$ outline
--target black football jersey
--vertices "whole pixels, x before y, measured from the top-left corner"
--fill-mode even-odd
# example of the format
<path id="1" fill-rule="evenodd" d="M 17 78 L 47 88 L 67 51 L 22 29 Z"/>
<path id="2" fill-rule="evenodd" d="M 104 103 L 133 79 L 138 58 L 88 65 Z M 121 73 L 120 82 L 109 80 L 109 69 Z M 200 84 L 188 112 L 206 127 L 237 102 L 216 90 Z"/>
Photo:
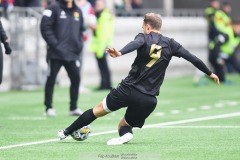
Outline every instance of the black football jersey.
<path id="1" fill-rule="evenodd" d="M 182 57 L 188 61 L 192 63 L 199 69 L 210 76 L 211 72 L 202 61 L 185 49 L 179 43 L 174 40 L 164 36 L 161 34 L 154 32 L 149 33 L 151 34 L 147 34 L 139 33 L 135 38 L 135 40 L 129 43 L 122 49 L 120 51 L 123 55 L 137 49 L 137 55 L 131 67 L 131 69 L 128 75 L 122 82 L 123 84 L 132 86 L 140 91 L 140 92 L 151 95 L 159 95 L 159 89 L 163 82 L 165 75 L 166 70 L 172 57 L 173 56 Z"/>

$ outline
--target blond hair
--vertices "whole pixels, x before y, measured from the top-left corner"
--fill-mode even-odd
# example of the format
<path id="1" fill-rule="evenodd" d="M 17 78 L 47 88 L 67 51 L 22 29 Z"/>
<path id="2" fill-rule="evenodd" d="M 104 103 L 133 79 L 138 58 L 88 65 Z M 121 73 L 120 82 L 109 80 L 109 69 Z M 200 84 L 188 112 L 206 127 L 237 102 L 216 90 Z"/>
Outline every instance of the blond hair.
<path id="1" fill-rule="evenodd" d="M 153 29 L 160 30 L 162 25 L 162 19 L 160 14 L 152 13 L 148 13 L 146 14 L 145 14 L 144 18 L 144 22 L 145 24 L 149 24 L 152 28 Z"/>

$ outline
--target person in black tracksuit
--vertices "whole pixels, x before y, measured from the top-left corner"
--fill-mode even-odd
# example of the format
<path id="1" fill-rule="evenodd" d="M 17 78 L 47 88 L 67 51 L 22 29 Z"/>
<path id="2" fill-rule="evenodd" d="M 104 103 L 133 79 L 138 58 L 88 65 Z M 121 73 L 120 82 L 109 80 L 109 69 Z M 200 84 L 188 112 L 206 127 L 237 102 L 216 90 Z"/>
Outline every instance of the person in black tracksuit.
<path id="1" fill-rule="evenodd" d="M 52 108 L 52 101 L 54 85 L 57 75 L 61 67 L 64 66 L 67 72 L 71 82 L 70 91 L 70 115 L 77 115 L 81 114 L 79 109 L 77 108 L 78 92 L 80 81 L 80 55 L 83 45 L 83 41 L 82 37 L 84 29 L 83 24 L 83 16 L 81 11 L 75 4 L 72 0 L 59 0 L 57 3 L 50 6 L 44 11 L 40 26 L 42 35 L 47 44 L 47 60 L 49 67 L 49 72 L 46 83 L 45 88 L 45 103 L 47 115 L 51 116 L 55 116 L 55 112 Z"/>
<path id="2" fill-rule="evenodd" d="M 8 38 L 4 29 L 0 20 L 0 39 L 2 44 L 3 42 L 5 50 L 5 54 L 10 55 L 12 51 L 12 50 L 8 42 L 7 41 Z M 0 48 L 0 84 L 2 83 L 3 67 L 3 54 L 1 46 Z"/>
<path id="3" fill-rule="evenodd" d="M 143 22 L 143 27 L 144 33 L 139 33 L 134 40 L 129 43 L 119 51 L 118 51 L 113 48 L 108 48 L 107 51 L 113 58 L 121 56 L 133 51 L 137 49 L 137 55 L 132 65 L 132 67 L 127 77 L 120 83 L 116 89 L 111 90 L 107 97 L 95 107 L 86 111 L 67 128 L 58 132 L 59 139 L 64 139 L 78 129 L 88 125 L 96 119 L 105 115 L 111 112 L 116 111 L 126 106 L 126 112 L 118 126 L 120 138 L 115 138 L 108 141 L 107 145 L 117 145 L 126 143 L 133 138 L 132 129 L 133 127 L 137 127 L 141 128 L 144 124 L 147 118 L 154 110 L 157 104 L 156 96 L 158 96 L 160 92 L 160 88 L 164 80 L 166 70 L 173 56 L 174 57 L 181 57 L 190 62 L 200 70 L 209 76 L 218 84 L 219 80 L 217 76 L 211 72 L 201 60 L 192 54 L 176 41 L 170 38 L 163 36 L 160 32 L 162 21 L 160 15 L 153 13 L 149 13 L 145 15 Z"/>

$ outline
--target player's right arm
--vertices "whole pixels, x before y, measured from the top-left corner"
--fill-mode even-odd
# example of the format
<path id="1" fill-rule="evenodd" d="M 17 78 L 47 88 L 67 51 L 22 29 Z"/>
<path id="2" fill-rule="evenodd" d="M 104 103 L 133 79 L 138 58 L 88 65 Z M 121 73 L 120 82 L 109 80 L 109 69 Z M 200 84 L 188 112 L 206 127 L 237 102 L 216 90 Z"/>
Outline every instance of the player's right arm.
<path id="1" fill-rule="evenodd" d="M 141 33 L 137 35 L 134 40 L 130 42 L 124 47 L 119 51 L 115 50 L 117 49 L 111 48 L 107 48 L 106 50 L 110 55 L 111 57 L 115 58 L 120 56 L 131 52 L 139 48 L 145 43 L 145 39 L 144 34 Z"/>
<path id="2" fill-rule="evenodd" d="M 118 57 L 122 55 L 122 53 L 118 51 L 114 48 L 108 48 L 106 49 L 107 53 L 109 53 L 110 56 L 114 58 Z"/>

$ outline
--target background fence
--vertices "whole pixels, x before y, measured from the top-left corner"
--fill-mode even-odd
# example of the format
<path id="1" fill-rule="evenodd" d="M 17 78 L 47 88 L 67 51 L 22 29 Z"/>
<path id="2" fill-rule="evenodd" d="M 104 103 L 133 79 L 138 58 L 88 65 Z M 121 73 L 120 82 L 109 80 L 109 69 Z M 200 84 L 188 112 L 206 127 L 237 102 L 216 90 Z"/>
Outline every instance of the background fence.
<path id="1" fill-rule="evenodd" d="M 42 15 L 42 8 L 21 8 L 15 7 L 9 14 L 9 20 L 2 18 L 2 22 L 10 37 L 10 42 L 13 49 L 13 54 L 9 56 L 4 55 L 4 78 L 3 83 L 0 88 L 0 90 L 11 89 L 23 89 L 41 86 L 43 86 L 45 82 L 47 70 L 46 55 L 46 44 L 40 33 L 40 23 Z M 205 19 L 201 15 L 203 10 L 175 10 L 176 17 L 163 17 L 163 24 L 162 33 L 173 38 L 178 41 L 184 46 L 207 63 L 207 25 Z M 120 49 L 128 42 L 134 38 L 137 33 L 142 32 L 141 24 L 142 26 L 142 17 L 116 17 L 115 22 L 115 34 L 113 44 L 115 48 Z M 84 53 L 82 79 L 82 83 L 87 84 L 98 84 L 100 79 L 99 80 L 98 68 L 93 54 L 89 52 L 88 48 L 90 39 L 86 43 Z M 113 81 L 119 81 L 127 75 L 135 55 L 134 53 L 115 59 L 109 59 L 109 63 L 112 74 Z M 195 74 L 195 69 L 191 64 L 175 58 L 174 57 L 167 72 L 167 75 L 178 75 Z M 57 83 L 61 85 L 70 84 L 65 71 L 62 68 L 58 77 Z M 159 13 L 162 10 L 151 10 Z M 142 14 L 150 10 L 142 10 Z"/>

